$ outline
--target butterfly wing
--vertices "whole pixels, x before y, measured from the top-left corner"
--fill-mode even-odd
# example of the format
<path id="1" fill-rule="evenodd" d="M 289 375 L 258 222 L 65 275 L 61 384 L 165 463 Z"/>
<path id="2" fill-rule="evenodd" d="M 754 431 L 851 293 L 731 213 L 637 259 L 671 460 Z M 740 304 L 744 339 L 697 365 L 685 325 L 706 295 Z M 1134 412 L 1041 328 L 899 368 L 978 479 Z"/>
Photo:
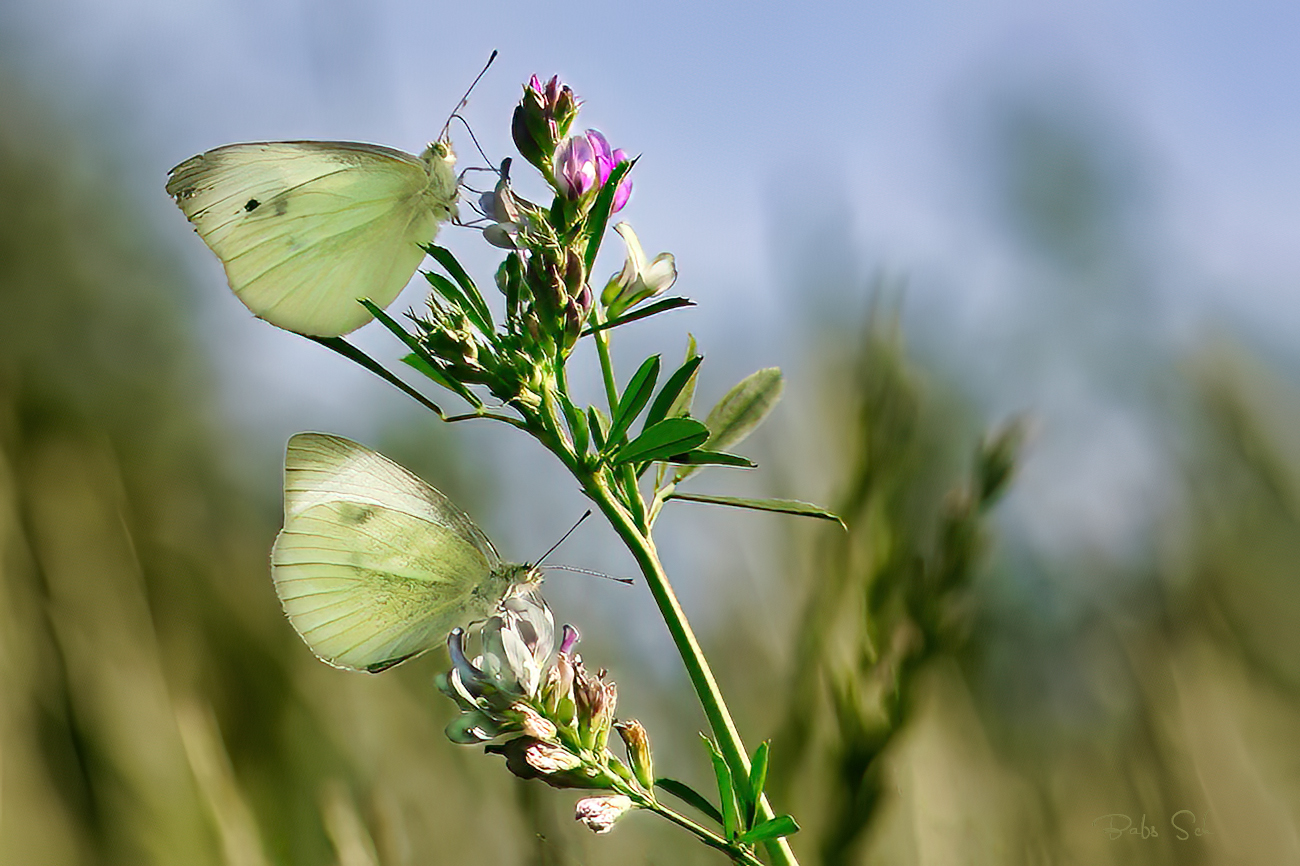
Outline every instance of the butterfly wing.
<path id="1" fill-rule="evenodd" d="M 331 665 L 376 673 L 442 643 L 451 628 L 491 614 L 510 585 L 495 549 L 470 518 L 434 488 L 400 466 L 355 442 L 325 434 L 307 433 L 292 437 L 286 454 L 285 523 L 272 552 L 272 577 L 289 620 L 311 649 Z"/>
<path id="2" fill-rule="evenodd" d="M 440 223 L 452 217 L 457 188 L 450 149 L 439 145 L 425 160 L 390 148 L 358 143 L 305 141 L 229 145 L 195 156 L 172 169 L 166 189 L 222 263 L 233 291 L 254 314 L 286 329 L 315 336 L 341 336 L 368 322 L 371 316 L 356 300 L 365 297 L 382 307 L 390 304 L 407 284 L 425 254 L 418 245 L 432 242 Z"/>

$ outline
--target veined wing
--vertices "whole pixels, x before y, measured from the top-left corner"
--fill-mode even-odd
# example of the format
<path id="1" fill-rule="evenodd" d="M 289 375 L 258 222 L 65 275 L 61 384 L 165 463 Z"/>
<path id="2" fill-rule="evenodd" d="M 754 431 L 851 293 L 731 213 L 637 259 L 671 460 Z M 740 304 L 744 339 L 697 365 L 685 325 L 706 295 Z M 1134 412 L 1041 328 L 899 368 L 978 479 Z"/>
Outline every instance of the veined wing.
<path id="1" fill-rule="evenodd" d="M 356 300 L 366 296 L 382 307 L 392 302 L 411 278 L 423 257 L 419 244 L 431 242 L 441 222 L 451 217 L 456 189 L 449 164 L 424 161 L 403 152 L 374 145 L 340 142 L 277 142 L 228 145 L 196 156 L 172 169 L 167 189 L 200 235 L 222 262 L 232 289 L 255 314 L 288 329 L 319 336 L 335 336 L 350 332 L 371 318 Z"/>
<path id="2" fill-rule="evenodd" d="M 307 432 L 296 434 L 288 441 L 285 462 L 285 515 L 286 527 L 294 515 L 322 503 L 338 501 L 380 506 L 402 512 L 425 522 L 448 529 L 478 550 L 493 570 L 500 565 L 500 557 L 490 541 L 468 515 L 443 494 L 403 467 L 372 450 L 345 438 L 328 434 Z"/>
<path id="3" fill-rule="evenodd" d="M 479 548 L 453 529 L 415 515 L 404 509 L 350 499 L 333 499 L 289 513 L 272 551 L 272 577 L 290 623 L 317 656 L 334 666 L 377 673 L 442 643 L 452 628 L 489 615 L 501 599 L 493 596 L 492 565 Z"/>

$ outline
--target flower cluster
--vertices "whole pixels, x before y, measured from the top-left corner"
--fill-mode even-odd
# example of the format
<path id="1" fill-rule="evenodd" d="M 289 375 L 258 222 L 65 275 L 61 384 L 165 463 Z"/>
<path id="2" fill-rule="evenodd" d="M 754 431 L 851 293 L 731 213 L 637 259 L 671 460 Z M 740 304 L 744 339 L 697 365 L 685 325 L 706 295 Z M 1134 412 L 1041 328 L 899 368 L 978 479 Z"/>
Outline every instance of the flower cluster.
<path id="1" fill-rule="evenodd" d="M 608 219 L 624 207 L 632 191 L 630 156 L 595 129 L 570 135 L 580 104 L 570 88 L 553 78 L 544 84 L 535 75 L 527 84 L 512 119 L 512 135 L 522 157 L 542 174 L 555 196 L 549 208 L 519 197 L 511 187 L 510 160 L 503 160 L 495 188 L 479 197 L 478 208 L 485 220 L 483 235 L 490 244 L 509 251 L 495 278 L 506 300 L 506 327 L 498 332 L 484 314 L 474 319 L 475 290 L 430 276 L 435 290 L 428 317 L 416 320 L 424 333 L 420 343 L 430 367 L 450 381 L 485 385 L 499 398 L 514 405 L 536 406 L 545 387 L 546 374 L 556 356 L 566 357 L 589 326 L 600 296 L 591 287 L 590 271 Z M 634 234 L 620 228 L 627 244 L 627 265 L 603 292 L 605 321 L 667 288 L 676 277 L 669 254 L 662 254 L 648 265 Z"/>
<path id="2" fill-rule="evenodd" d="M 554 787 L 604 790 L 612 793 L 580 801 L 577 819 L 598 832 L 606 832 L 617 817 L 634 805 L 653 804 L 653 774 L 648 741 L 643 726 L 632 720 L 616 726 L 627 746 L 627 764 L 610 753 L 607 747 L 617 701 L 617 686 L 605 678 L 605 671 L 590 672 L 576 652 L 578 632 L 565 624 L 557 648 L 554 621 L 549 606 L 532 590 L 504 600 L 498 612 L 476 630 L 480 652 L 471 660 L 466 651 L 467 634 L 458 628 L 447 639 L 453 668 L 438 678 L 437 687 L 456 702 L 462 713 L 447 726 L 447 737 L 460 744 L 485 744 L 488 752 L 503 755 L 509 770 L 523 779 L 538 779 Z"/>

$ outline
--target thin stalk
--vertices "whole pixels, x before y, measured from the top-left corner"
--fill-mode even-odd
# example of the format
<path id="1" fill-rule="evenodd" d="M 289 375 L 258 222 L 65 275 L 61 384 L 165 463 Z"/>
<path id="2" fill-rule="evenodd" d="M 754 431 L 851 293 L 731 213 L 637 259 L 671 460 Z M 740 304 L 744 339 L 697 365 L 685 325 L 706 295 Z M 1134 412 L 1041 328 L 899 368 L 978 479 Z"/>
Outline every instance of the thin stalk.
<path id="1" fill-rule="evenodd" d="M 610 354 L 609 346 L 608 333 L 602 330 L 593 334 L 596 343 L 601 370 L 611 417 L 618 403 L 619 397 Z M 593 312 L 597 325 L 604 322 L 603 314 L 598 305 Z"/>
<path id="2" fill-rule="evenodd" d="M 685 666 L 719 748 L 734 776 L 749 777 L 750 765 L 747 751 L 725 704 L 721 691 L 664 571 L 651 538 L 640 531 L 629 513 L 619 504 L 604 478 L 597 474 L 580 476 L 585 491 L 607 517 L 638 563 Z M 797 860 L 784 838 L 764 843 L 774 865 L 781 866 L 797 866 Z M 759 821 L 776 817 L 764 795 L 757 805 Z"/>
<path id="3" fill-rule="evenodd" d="M 694 834 L 705 844 L 725 853 L 735 861 L 750 866 L 763 866 L 762 862 L 752 855 L 732 844 L 722 837 L 675 811 L 656 802 L 647 804 L 644 807 Z"/>
<path id="4" fill-rule="evenodd" d="M 446 416 L 442 420 L 447 423 L 453 423 L 463 421 L 479 419 L 486 419 L 499 421 L 524 430 L 528 429 L 526 423 L 521 420 L 512 417 L 484 411 L 485 412 L 476 412 L 450 416 Z"/>

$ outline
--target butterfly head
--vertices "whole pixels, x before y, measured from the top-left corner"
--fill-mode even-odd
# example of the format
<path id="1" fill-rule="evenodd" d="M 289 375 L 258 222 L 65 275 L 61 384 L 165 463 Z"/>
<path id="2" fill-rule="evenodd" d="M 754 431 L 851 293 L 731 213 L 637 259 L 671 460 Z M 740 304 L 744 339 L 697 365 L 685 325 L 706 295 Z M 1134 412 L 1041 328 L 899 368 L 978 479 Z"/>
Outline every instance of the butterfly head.
<path id="1" fill-rule="evenodd" d="M 430 143 L 421 154 L 421 159 L 431 166 L 444 166 L 448 169 L 453 168 L 457 159 L 449 139 L 442 138 L 437 141 Z"/>
<path id="2" fill-rule="evenodd" d="M 521 594 L 531 590 L 540 585 L 543 579 L 542 571 L 536 564 L 509 564 L 500 566 L 497 573 L 505 580 L 508 589 L 505 595 L 508 597 Z"/>

